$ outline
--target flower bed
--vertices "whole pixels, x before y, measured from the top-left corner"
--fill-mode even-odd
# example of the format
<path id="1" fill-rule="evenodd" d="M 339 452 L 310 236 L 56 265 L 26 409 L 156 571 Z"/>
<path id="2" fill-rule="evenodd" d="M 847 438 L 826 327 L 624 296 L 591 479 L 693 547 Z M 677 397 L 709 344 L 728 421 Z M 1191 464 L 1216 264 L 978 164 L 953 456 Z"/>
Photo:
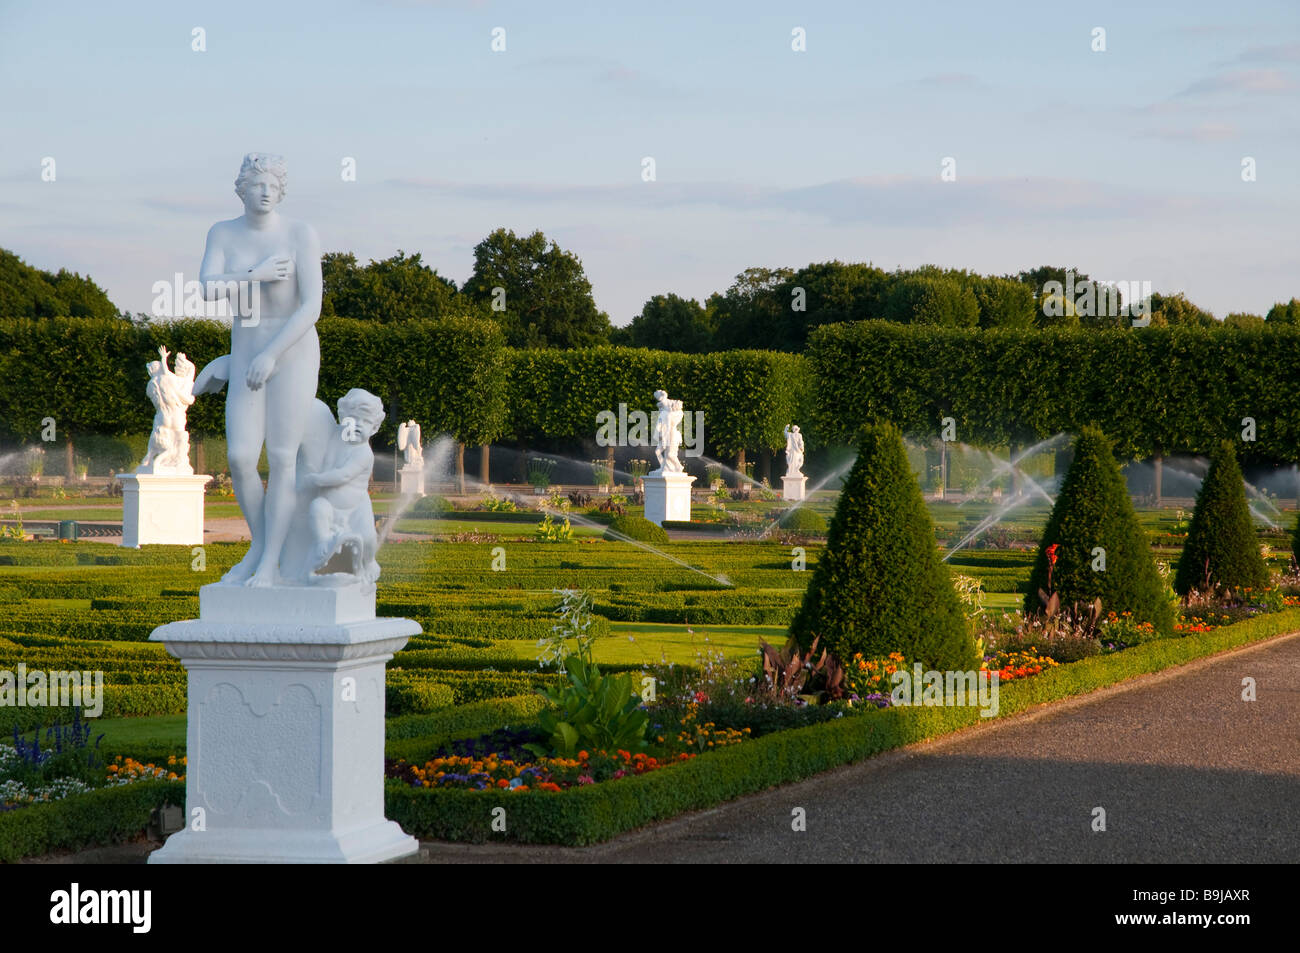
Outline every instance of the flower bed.
<path id="1" fill-rule="evenodd" d="M 386 792 L 387 816 L 401 824 L 406 831 L 422 838 L 478 842 L 492 840 L 577 845 L 596 843 L 643 825 L 796 780 L 894 748 L 941 735 L 983 721 L 976 707 L 893 707 L 878 711 L 859 706 L 821 723 L 766 735 L 710 751 L 651 772 L 553 791 L 549 789 L 506 792 L 501 788 L 427 787 L 390 780 Z M 1002 689 L 997 717 L 1006 717 L 1043 703 L 1089 692 L 1122 681 L 1300 628 L 1300 610 L 1288 609 L 1203 633 L 1153 641 L 1128 650 L 1090 657 L 1067 665 L 1047 666 L 1039 675 L 1016 679 Z M 493 828 L 494 808 L 507 807 L 505 831 Z"/>

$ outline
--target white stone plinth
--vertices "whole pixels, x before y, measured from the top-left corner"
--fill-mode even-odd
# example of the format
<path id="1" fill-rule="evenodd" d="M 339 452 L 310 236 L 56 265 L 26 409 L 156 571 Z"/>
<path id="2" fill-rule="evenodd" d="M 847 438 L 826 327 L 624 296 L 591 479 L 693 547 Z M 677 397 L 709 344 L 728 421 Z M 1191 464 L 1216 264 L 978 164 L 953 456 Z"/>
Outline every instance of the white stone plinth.
<path id="1" fill-rule="evenodd" d="M 377 618 L 333 624 L 310 624 L 304 619 L 325 617 L 338 608 L 338 589 L 301 587 L 263 590 L 281 596 L 279 608 L 250 602 L 248 611 L 262 614 L 258 622 L 215 621 L 206 617 L 159 626 L 150 636 L 183 662 L 188 674 L 186 826 L 149 857 L 149 863 L 373 863 L 406 856 L 418 851 L 418 842 L 384 817 L 385 664 L 421 627 L 411 619 Z M 213 585 L 201 589 L 201 606 L 229 610 L 224 591 L 213 600 L 211 590 L 236 590 L 256 599 L 254 588 Z"/>
<path id="2" fill-rule="evenodd" d="M 355 582 L 344 586 L 278 586 L 270 588 L 253 588 L 238 584 L 211 584 L 200 587 L 200 618 L 205 622 L 238 623 L 252 624 L 278 617 L 290 619 L 294 625 L 329 626 L 375 619 L 376 589 L 374 583 Z"/>
<path id="3" fill-rule="evenodd" d="M 685 473 L 664 473 L 654 472 L 643 477 L 645 518 L 659 526 L 665 521 L 689 521 L 691 516 L 691 486 L 696 478 Z"/>
<path id="4" fill-rule="evenodd" d="M 117 475 L 123 486 L 123 529 L 121 546 L 133 548 L 148 544 L 201 545 L 204 541 L 204 487 L 213 478 L 209 475 L 170 475 L 134 473 Z"/>
<path id="5" fill-rule="evenodd" d="M 424 472 L 423 468 L 404 466 L 398 470 L 399 478 L 399 491 L 402 496 L 425 496 L 425 489 Z"/>
<path id="6" fill-rule="evenodd" d="M 783 485 L 782 498 L 786 501 L 801 501 L 805 499 L 805 494 L 807 477 L 803 475 L 793 476 L 788 475 L 783 477 Z"/>

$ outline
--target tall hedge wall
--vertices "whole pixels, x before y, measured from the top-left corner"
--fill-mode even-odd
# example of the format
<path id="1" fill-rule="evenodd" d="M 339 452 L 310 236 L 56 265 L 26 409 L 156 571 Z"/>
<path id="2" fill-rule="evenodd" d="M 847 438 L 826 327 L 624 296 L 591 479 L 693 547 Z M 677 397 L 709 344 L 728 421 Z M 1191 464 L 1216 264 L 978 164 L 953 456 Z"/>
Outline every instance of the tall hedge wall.
<path id="1" fill-rule="evenodd" d="M 732 351 L 698 355 L 634 348 L 604 347 L 580 350 L 516 350 L 511 352 L 507 404 L 510 408 L 510 436 L 524 441 L 532 437 L 592 439 L 597 431 L 597 415 L 603 411 L 618 412 L 620 402 L 651 415 L 654 410 L 653 391 L 663 388 L 675 399 L 682 399 L 686 412 L 703 411 L 707 450 L 729 456 L 741 450 L 784 448 L 783 426 L 808 421 L 811 389 L 803 356 L 771 351 Z"/>
<path id="2" fill-rule="evenodd" d="M 144 325 L 109 319 L 0 319 L 0 438 L 39 441 L 44 417 L 55 418 L 57 444 L 68 435 L 149 433 L 154 409 L 145 394 L 146 366 L 162 343 L 173 353 L 184 352 L 200 369 L 209 361 L 229 351 L 229 328 L 215 321 L 193 320 Z M 391 440 L 397 424 L 394 413 L 420 420 L 430 435 L 444 429 L 469 444 L 499 437 L 504 427 L 506 355 L 503 335 L 493 322 L 470 319 L 447 319 L 384 324 L 324 317 L 316 323 L 322 351 L 318 396 L 332 407 L 352 387 L 366 388 L 384 400 L 389 413 L 384 432 Z M 224 394 L 199 396 L 187 415 L 192 434 L 213 435 L 224 433 Z"/>
<path id="3" fill-rule="evenodd" d="M 324 317 L 317 325 L 323 349 L 319 395 L 331 405 L 351 386 L 365 387 L 384 399 L 390 414 L 382 437 L 391 441 L 398 417 L 419 419 L 429 435 L 446 430 L 469 445 L 498 439 L 592 439 L 600 410 L 653 410 L 651 393 L 662 386 L 689 411 L 704 411 L 707 453 L 781 448 L 784 424 L 800 423 L 811 446 L 850 442 L 863 422 L 886 419 L 908 434 L 938 434 L 943 416 L 956 418 L 958 440 L 979 444 L 1026 443 L 1093 424 L 1105 431 L 1121 457 L 1210 450 L 1220 438 L 1240 438 L 1243 417 L 1254 418 L 1257 440 L 1239 444 L 1245 461 L 1291 462 L 1300 459 L 1300 403 L 1292 399 L 1293 382 L 1300 379 L 1300 327 L 1095 329 L 957 329 L 869 321 L 824 326 L 812 332 L 807 355 L 755 350 L 691 354 L 609 347 L 567 351 L 508 349 L 493 322 L 471 318 L 383 323 Z M 153 411 L 144 393 L 145 369 L 160 343 L 187 354 L 200 366 L 228 350 L 228 330 L 218 323 L 198 320 L 140 326 L 112 319 L 0 319 L 0 440 L 38 441 L 44 417 L 56 418 L 58 436 L 148 434 Z M 201 396 L 188 416 L 193 434 L 220 434 L 225 424 L 222 399 Z"/>
<path id="4" fill-rule="evenodd" d="M 1244 416 L 1256 421 L 1256 441 L 1239 443 L 1244 458 L 1289 462 L 1300 458 L 1300 403 L 1294 399 L 1294 382 L 1300 379 L 1300 328 L 1266 327 L 1255 329 L 1178 327 L 1131 329 L 956 329 L 910 326 L 871 321 L 824 326 L 813 331 L 807 353 L 815 394 L 814 422 L 823 441 L 846 442 L 864 421 L 887 418 L 907 433 L 939 433 L 943 416 L 955 418 L 959 441 L 990 444 L 1025 443 L 1095 424 L 1112 439 L 1120 457 L 1143 457 L 1158 453 L 1204 453 L 1225 437 L 1240 438 Z"/>

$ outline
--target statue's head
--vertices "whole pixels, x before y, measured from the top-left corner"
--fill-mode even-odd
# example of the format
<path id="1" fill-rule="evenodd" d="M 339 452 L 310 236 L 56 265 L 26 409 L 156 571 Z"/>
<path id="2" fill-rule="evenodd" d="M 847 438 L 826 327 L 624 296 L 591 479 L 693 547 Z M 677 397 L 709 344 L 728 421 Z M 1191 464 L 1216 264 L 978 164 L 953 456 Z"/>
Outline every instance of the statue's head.
<path id="1" fill-rule="evenodd" d="M 265 214 L 273 210 L 283 198 L 287 189 L 287 167 L 283 157 L 261 153 L 250 153 L 245 156 L 235 183 L 236 194 L 241 198 L 248 212 Z"/>
<path id="2" fill-rule="evenodd" d="M 798 425 L 793 425 L 791 429 L 793 433 L 799 433 L 800 429 Z"/>
<path id="3" fill-rule="evenodd" d="M 366 441 L 376 433 L 385 418 L 382 400 L 363 389 L 353 388 L 338 401 L 339 420 L 344 429 L 342 436 L 346 442 L 359 442 Z"/>
<path id="4" fill-rule="evenodd" d="M 162 365 L 161 361 L 156 360 L 148 363 L 147 368 L 148 374 L 151 378 L 158 375 L 162 369 Z"/>
<path id="5" fill-rule="evenodd" d="M 666 390 L 658 389 L 653 394 L 653 398 L 656 402 L 661 404 L 666 400 L 667 396 Z"/>

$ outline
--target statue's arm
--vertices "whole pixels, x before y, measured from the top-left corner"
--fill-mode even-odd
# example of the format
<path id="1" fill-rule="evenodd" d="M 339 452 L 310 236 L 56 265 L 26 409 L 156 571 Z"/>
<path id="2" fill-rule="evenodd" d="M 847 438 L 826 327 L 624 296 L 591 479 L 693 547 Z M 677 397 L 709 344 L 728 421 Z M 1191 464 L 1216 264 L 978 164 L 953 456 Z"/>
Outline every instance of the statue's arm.
<path id="1" fill-rule="evenodd" d="M 297 264 L 296 275 L 300 304 L 281 329 L 267 344 L 263 352 L 278 361 L 282 355 L 301 339 L 304 333 L 314 325 L 320 314 L 323 286 L 319 240 L 313 228 L 301 223 L 297 228 L 296 254 Z"/>
<path id="2" fill-rule="evenodd" d="M 200 276 L 205 300 L 216 300 L 224 295 L 225 289 L 212 283 L 224 283 L 248 278 L 246 274 L 226 273 L 226 257 L 220 238 L 220 222 L 210 228 L 207 236 L 204 255 L 200 268 Z"/>
<path id="3" fill-rule="evenodd" d="M 364 474 L 368 476 L 369 472 L 373 469 L 373 453 L 368 452 L 351 454 L 343 464 L 336 468 L 320 472 L 316 476 L 317 485 L 323 487 L 333 487 L 346 485 Z"/>

